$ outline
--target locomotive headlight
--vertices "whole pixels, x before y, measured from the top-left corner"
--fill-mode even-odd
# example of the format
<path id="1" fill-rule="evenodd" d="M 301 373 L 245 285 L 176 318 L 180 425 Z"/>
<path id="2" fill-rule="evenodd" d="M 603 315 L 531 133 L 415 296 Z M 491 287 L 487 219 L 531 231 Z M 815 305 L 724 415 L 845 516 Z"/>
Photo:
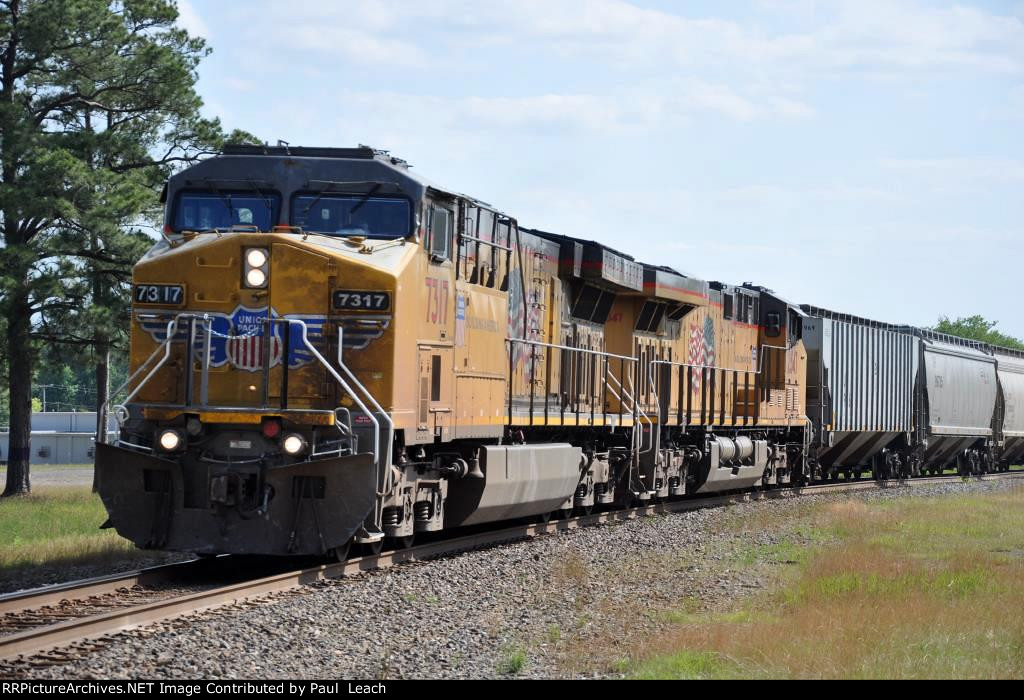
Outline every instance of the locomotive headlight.
<path id="1" fill-rule="evenodd" d="M 245 287 L 254 288 L 261 288 L 266 286 L 268 280 L 269 270 L 269 255 L 267 249 L 257 248 L 249 248 L 244 255 L 244 272 L 243 279 Z"/>
<path id="2" fill-rule="evenodd" d="M 295 434 L 290 434 L 284 438 L 282 445 L 285 452 L 290 455 L 294 456 L 305 452 L 307 444 L 305 440 L 301 435 Z"/>
<path id="3" fill-rule="evenodd" d="M 264 271 L 260 269 L 251 269 L 246 274 L 246 282 L 249 287 L 261 287 L 265 285 L 266 281 L 266 275 Z"/>
<path id="4" fill-rule="evenodd" d="M 265 251 L 261 249 L 250 249 L 247 254 L 246 259 L 247 263 L 250 268 L 261 268 L 267 263 L 267 256 Z"/>
<path id="5" fill-rule="evenodd" d="M 176 451 L 182 445 L 182 437 L 176 430 L 168 429 L 159 433 L 158 442 L 161 449 L 168 452 Z"/>

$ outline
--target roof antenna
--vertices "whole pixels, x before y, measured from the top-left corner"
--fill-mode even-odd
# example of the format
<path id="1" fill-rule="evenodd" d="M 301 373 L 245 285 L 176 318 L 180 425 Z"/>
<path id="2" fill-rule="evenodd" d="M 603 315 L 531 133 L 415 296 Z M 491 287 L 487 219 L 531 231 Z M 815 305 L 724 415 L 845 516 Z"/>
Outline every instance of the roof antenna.
<path id="1" fill-rule="evenodd" d="M 287 155 L 291 155 L 289 147 L 290 146 L 289 142 L 279 139 L 277 141 L 277 146 L 285 149 Z"/>

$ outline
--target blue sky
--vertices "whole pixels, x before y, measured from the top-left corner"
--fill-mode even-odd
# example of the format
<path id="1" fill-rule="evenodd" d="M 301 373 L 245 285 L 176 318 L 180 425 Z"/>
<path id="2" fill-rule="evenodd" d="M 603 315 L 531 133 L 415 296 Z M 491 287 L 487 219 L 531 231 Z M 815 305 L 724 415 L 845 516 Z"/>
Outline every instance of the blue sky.
<path id="1" fill-rule="evenodd" d="M 884 320 L 929 325 L 942 313 L 953 317 L 978 313 L 999 321 L 1001 330 L 1024 338 L 1020 279 L 1024 255 L 1024 0 L 978 3 L 901 0 L 752 0 L 748 2 L 628 2 L 604 0 L 373 2 L 179 0 L 183 25 L 206 38 L 214 52 L 201 65 L 200 89 L 208 114 L 266 139 L 300 145 L 348 146 L 362 143 L 391 150 L 429 178 L 497 205 L 525 225 L 602 241 L 641 260 L 670 265 L 706 279 L 764 284 L 790 299 Z"/>

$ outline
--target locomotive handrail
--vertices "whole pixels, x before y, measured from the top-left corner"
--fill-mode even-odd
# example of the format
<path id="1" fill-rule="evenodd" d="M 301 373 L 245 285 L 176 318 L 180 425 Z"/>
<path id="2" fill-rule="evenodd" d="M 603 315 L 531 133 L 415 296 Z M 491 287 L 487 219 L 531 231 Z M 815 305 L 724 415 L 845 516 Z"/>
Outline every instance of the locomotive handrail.
<path id="1" fill-rule="evenodd" d="M 638 361 L 638 358 L 584 348 L 575 347 L 548 343 L 520 338 L 506 338 L 506 342 L 515 342 L 555 349 L 586 353 L 609 358 L 613 358 L 633 362 Z"/>
<path id="2" fill-rule="evenodd" d="M 653 422 L 640 405 L 633 393 L 636 389 L 633 385 L 632 372 L 627 377 L 630 385 L 629 389 L 630 397 L 633 402 L 634 408 L 634 413 L 639 415 L 639 417 L 647 422 L 651 432 L 650 444 L 647 449 L 643 449 L 643 439 L 642 430 L 637 441 L 637 455 L 645 454 L 654 448 L 654 435 L 655 431 Z M 625 387 L 622 388 L 625 392 Z"/>
<path id="3" fill-rule="evenodd" d="M 460 234 L 460 239 L 473 241 L 509 252 L 512 252 L 512 247 L 489 241 L 466 234 Z"/>
<path id="4" fill-rule="evenodd" d="M 636 398 L 632 392 L 632 387 L 628 388 L 622 384 L 620 380 L 610 371 L 610 367 L 606 367 L 606 378 L 612 379 L 622 392 L 622 396 L 620 396 L 609 383 L 606 387 L 621 404 L 625 405 L 627 398 L 633 408 L 628 408 L 628 412 L 647 421 L 648 425 L 653 428 L 653 423 L 640 406 Z M 643 450 L 642 433 L 637 447 L 639 455 L 645 453 L 651 449 Z M 632 374 L 627 377 L 632 386 Z"/>
<path id="5" fill-rule="evenodd" d="M 110 395 L 101 409 L 105 415 L 112 406 L 113 399 L 134 381 L 158 355 L 160 351 L 164 349 L 164 357 L 146 376 L 125 399 L 123 404 L 113 404 L 115 418 L 120 429 L 123 423 L 122 414 L 127 412 L 117 409 L 123 409 L 125 404 L 129 403 L 163 366 L 169 359 L 171 354 L 170 346 L 177 334 L 179 320 L 184 317 L 200 317 L 194 314 L 180 314 L 168 322 L 165 340 L 156 347 L 149 357 L 119 386 Z M 107 437 L 104 430 L 100 442 L 106 444 Z"/>
<path id="6" fill-rule="evenodd" d="M 392 479 L 393 475 L 390 466 L 392 462 L 392 452 L 394 429 L 394 423 L 391 417 L 383 408 L 368 389 L 363 385 L 343 361 L 343 327 L 338 326 L 338 335 L 337 364 L 383 417 L 389 428 L 385 459 L 380 471 L 386 476 L 380 487 L 383 493 L 379 494 L 383 496 L 388 493 L 393 485 Z"/>
<path id="7" fill-rule="evenodd" d="M 307 324 L 300 319 L 284 319 L 288 322 L 296 324 L 301 328 L 301 340 L 305 346 L 329 372 L 363 412 L 368 416 L 374 427 L 374 436 L 373 459 L 379 470 L 376 489 L 380 489 L 386 486 L 390 472 L 390 462 L 381 463 L 380 454 L 380 423 L 352 388 L 330 364 L 308 339 Z M 374 514 L 375 524 L 379 527 L 381 518 L 381 501 L 379 497 L 375 499 Z M 372 538 L 378 538 L 383 537 L 382 532 L 365 534 Z M 368 393 L 358 380 L 354 380 L 364 393 Z M 390 423 L 390 417 L 384 416 Z M 389 438 L 389 456 L 390 454 L 390 436 Z M 383 496 L 383 493 L 378 492 L 378 496 Z M 376 402 L 371 396 L 371 401 Z"/>
<path id="8" fill-rule="evenodd" d="M 666 360 L 652 360 L 649 365 L 659 364 L 689 368 L 741 372 L 755 374 L 763 374 L 763 360 L 765 356 L 763 350 L 768 349 L 783 350 L 788 352 L 794 346 L 780 346 L 765 344 L 761 344 L 758 356 L 758 369 L 742 369 L 734 367 L 726 367 L 722 366 L 693 363 L 688 363 Z"/>
<path id="9" fill-rule="evenodd" d="M 200 389 L 200 406 L 207 408 L 208 398 L 207 393 L 211 338 L 215 334 L 212 328 L 213 317 L 209 314 L 180 313 L 167 322 L 165 338 L 128 378 L 112 392 L 102 410 L 107 411 L 112 410 L 120 428 L 127 414 L 126 404 L 130 403 L 171 358 L 171 346 L 177 339 L 183 320 L 200 321 L 205 336 Z M 380 435 L 380 425 L 377 419 L 349 384 L 334 369 L 308 338 L 308 325 L 300 319 L 273 319 L 273 323 L 294 324 L 300 327 L 302 344 L 334 377 L 345 391 L 369 417 L 374 426 L 374 462 L 385 475 L 390 473 L 386 467 L 388 462 L 381 464 Z M 342 361 L 339 346 L 339 364 L 364 394 L 385 417 L 393 430 L 393 424 L 389 417 L 363 385 L 357 381 Z M 125 398 L 122 404 L 113 404 L 114 398 L 131 385 L 162 352 L 163 356 Z M 195 343 L 196 335 L 192 327 L 186 340 L 191 347 Z M 104 434 L 101 440 L 104 444 L 108 440 Z"/>
<path id="10" fill-rule="evenodd" d="M 633 383 L 633 372 L 625 372 L 625 368 L 620 363 L 620 370 L 626 377 L 628 387 L 615 375 L 608 360 L 616 359 L 622 362 L 638 363 L 640 358 L 585 348 L 543 342 L 518 338 L 505 338 L 509 344 L 518 343 L 535 347 L 540 347 L 603 358 L 605 362 L 604 374 L 605 380 L 602 391 L 610 393 L 633 418 L 634 428 L 646 421 L 651 433 L 646 449 L 644 445 L 643 430 L 634 430 L 632 438 L 636 447 L 634 453 L 637 457 L 648 452 L 655 447 L 654 422 L 640 405 L 634 394 Z M 531 384 L 531 418 L 533 413 L 532 406 L 532 395 L 533 389 Z M 618 392 L 613 385 L 612 381 L 619 388 Z M 511 399 L 511 375 L 510 378 L 510 401 Z M 637 465 L 633 463 L 631 470 Z M 623 412 L 619 410 L 620 418 Z M 602 413 L 606 412 L 602 406 Z M 595 398 L 592 394 L 590 400 Z"/>
<path id="11" fill-rule="evenodd" d="M 301 340 L 303 344 L 313 355 L 330 373 L 344 390 L 370 419 L 374 426 L 374 446 L 373 451 L 374 463 L 379 465 L 380 445 L 380 427 L 379 422 L 373 415 L 344 379 L 334 369 L 308 339 L 308 328 L 306 323 L 300 319 L 282 319 L 285 322 L 298 325 L 301 330 Z"/>
<path id="12" fill-rule="evenodd" d="M 793 349 L 793 346 L 781 346 L 762 344 L 758 355 L 758 367 L 755 369 L 742 369 L 734 367 L 726 367 L 693 363 L 686 363 L 661 359 L 653 360 L 648 363 L 648 377 L 651 382 L 652 386 L 655 386 L 655 381 L 653 369 L 655 365 L 661 365 L 686 368 L 717 370 L 731 372 L 740 372 L 746 374 L 760 375 L 764 373 L 764 358 L 767 354 L 763 352 L 765 349 L 772 350 L 782 350 L 787 352 Z"/>
<path id="13" fill-rule="evenodd" d="M 617 359 L 621 362 L 637 362 L 637 358 L 586 348 L 555 344 L 521 338 L 505 338 L 509 344 L 520 343 L 531 346 L 549 348 L 571 353 L 577 353 L 605 359 L 605 373 L 610 371 L 609 359 Z M 512 388 L 512 352 L 510 348 L 509 385 L 509 410 L 512 410 L 511 394 Z M 533 395 L 533 389 L 531 384 L 531 417 L 533 413 L 532 403 Z M 624 402 L 614 391 L 613 393 L 620 402 L 621 406 Z M 625 388 L 620 384 L 620 388 L 625 392 Z M 545 406 L 547 403 L 547 398 L 545 398 Z M 622 410 L 618 415 L 622 416 Z M 592 394 L 589 398 L 594 399 Z M 630 399 L 635 401 L 631 395 Z"/>
<path id="14" fill-rule="evenodd" d="M 776 345 L 762 344 L 760 348 L 758 360 L 758 368 L 755 373 L 759 375 L 763 373 L 764 358 L 767 354 L 763 352 L 766 349 L 782 350 L 788 353 L 795 346 L 780 346 Z"/>
<path id="15" fill-rule="evenodd" d="M 584 354 L 607 359 L 616 359 L 626 362 L 637 363 L 639 358 L 585 348 L 569 346 L 519 338 L 506 338 L 506 343 L 520 343 L 528 345 Z M 635 398 L 632 394 L 611 371 L 611 366 L 606 363 L 605 372 L 606 377 L 611 377 L 618 385 L 623 395 L 621 396 L 606 382 L 606 387 L 622 405 L 626 404 L 625 397 L 632 403 L 633 409 L 627 408 L 628 412 L 634 414 L 640 413 L 648 423 L 653 424 L 639 406 Z M 632 381 L 631 374 L 628 378 Z"/>
<path id="16" fill-rule="evenodd" d="M 606 366 L 605 374 L 606 378 L 606 389 L 619 401 L 621 405 L 627 405 L 626 400 L 627 398 L 633 407 L 628 409 L 628 412 L 645 420 L 652 429 L 653 435 L 653 423 L 644 411 L 640 408 L 635 396 L 627 389 L 611 371 L 610 367 Z M 643 450 L 642 431 L 638 441 L 637 450 L 637 454 L 643 454 L 650 451 L 650 446 L 645 450 Z M 621 397 L 607 381 L 609 378 L 614 381 L 622 392 Z"/>
<path id="17" fill-rule="evenodd" d="M 792 350 L 794 346 L 784 345 L 786 346 L 762 344 L 758 354 L 758 365 L 756 369 L 744 369 L 714 366 L 692 363 L 685 363 L 662 359 L 652 360 L 648 365 L 648 378 L 651 384 L 656 404 L 660 403 L 657 391 L 657 385 L 654 373 L 654 365 L 660 365 L 685 368 L 718 370 L 725 372 L 740 372 L 744 374 L 751 374 L 758 376 L 764 373 L 764 359 L 766 355 L 765 350 L 781 350 L 785 352 Z M 660 447 L 660 430 L 656 439 L 657 446 Z M 660 408 L 659 410 L 659 424 L 660 422 Z"/>

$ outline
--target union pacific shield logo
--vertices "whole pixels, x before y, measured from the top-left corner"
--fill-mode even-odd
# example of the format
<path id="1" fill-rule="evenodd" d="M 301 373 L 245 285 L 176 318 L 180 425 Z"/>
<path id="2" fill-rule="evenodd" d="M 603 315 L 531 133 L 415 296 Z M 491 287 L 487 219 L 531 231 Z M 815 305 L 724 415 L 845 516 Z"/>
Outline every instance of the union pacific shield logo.
<path id="1" fill-rule="evenodd" d="M 210 367 L 231 366 L 240 370 L 254 372 L 262 370 L 265 364 L 264 352 L 269 352 L 269 367 L 278 366 L 287 355 L 288 369 L 296 369 L 316 359 L 302 341 L 299 324 L 292 324 L 287 350 L 284 346 L 284 323 L 274 323 L 271 337 L 265 341 L 266 320 L 282 318 L 300 320 L 306 325 L 308 341 L 322 353 L 324 326 L 327 317 L 320 315 L 288 315 L 281 317 L 272 307 L 251 308 L 239 306 L 230 314 L 211 314 Z M 158 342 L 165 341 L 168 322 L 173 315 L 147 312 L 138 316 L 139 324 Z M 195 346 L 196 353 L 203 353 L 207 339 L 198 324 Z M 179 327 L 175 341 L 187 342 L 187 324 L 183 322 Z"/>

